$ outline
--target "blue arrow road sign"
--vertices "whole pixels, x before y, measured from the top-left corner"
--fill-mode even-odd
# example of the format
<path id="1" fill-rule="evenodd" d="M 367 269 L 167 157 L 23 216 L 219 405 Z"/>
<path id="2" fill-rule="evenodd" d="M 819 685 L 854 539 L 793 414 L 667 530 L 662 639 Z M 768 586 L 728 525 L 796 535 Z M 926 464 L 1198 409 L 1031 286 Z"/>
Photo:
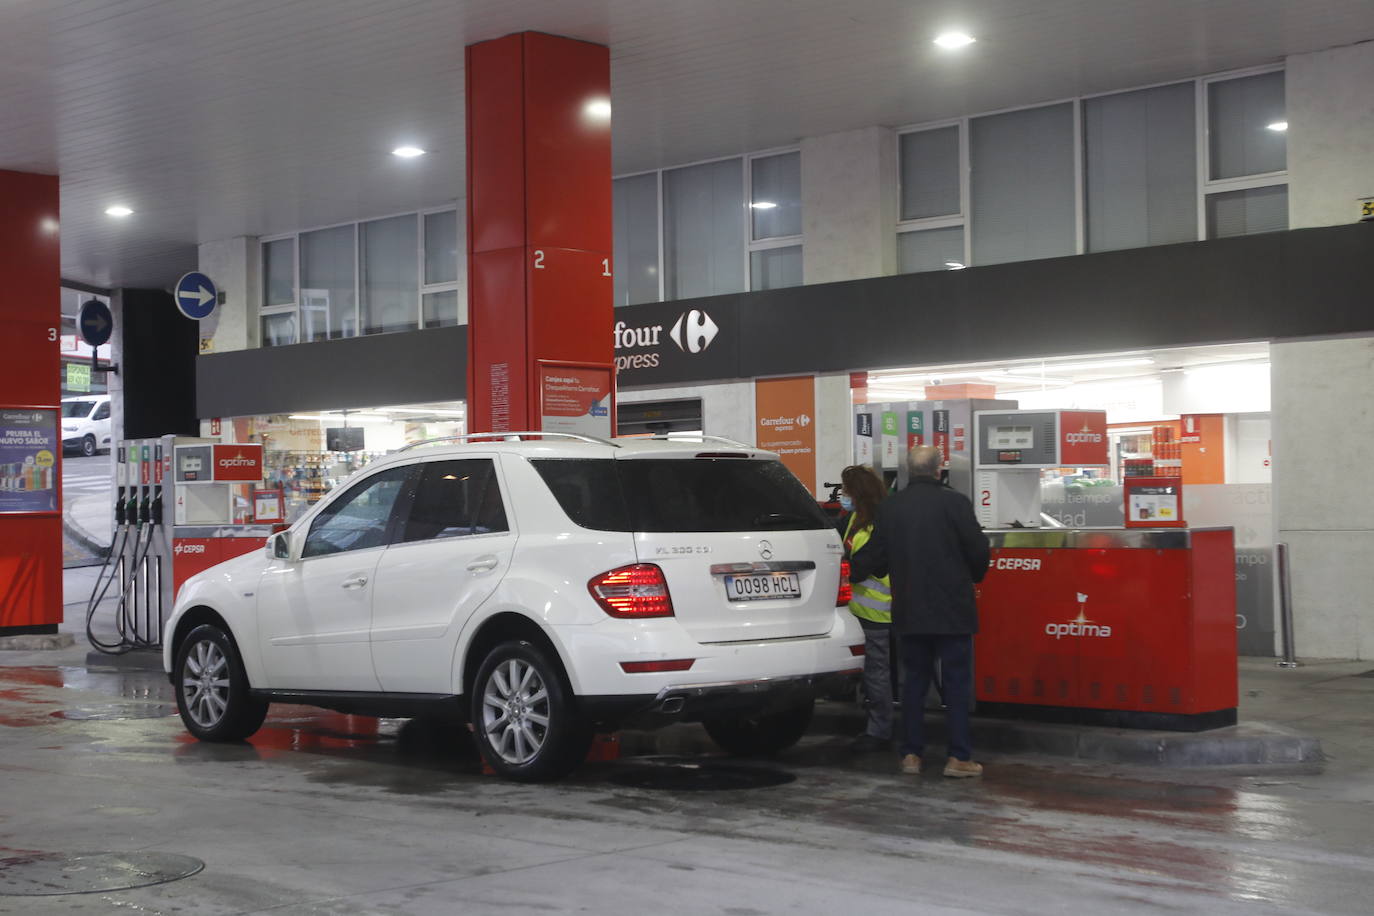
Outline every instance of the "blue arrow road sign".
<path id="1" fill-rule="evenodd" d="M 112 315 L 108 307 L 98 300 L 92 299 L 82 303 L 77 322 L 82 339 L 93 348 L 107 343 L 111 337 L 113 325 Z"/>
<path id="2" fill-rule="evenodd" d="M 199 320 L 208 317 L 214 309 L 217 299 L 216 286 L 204 273 L 192 271 L 182 276 L 177 283 L 173 292 L 176 305 L 180 312 L 188 318 Z"/>

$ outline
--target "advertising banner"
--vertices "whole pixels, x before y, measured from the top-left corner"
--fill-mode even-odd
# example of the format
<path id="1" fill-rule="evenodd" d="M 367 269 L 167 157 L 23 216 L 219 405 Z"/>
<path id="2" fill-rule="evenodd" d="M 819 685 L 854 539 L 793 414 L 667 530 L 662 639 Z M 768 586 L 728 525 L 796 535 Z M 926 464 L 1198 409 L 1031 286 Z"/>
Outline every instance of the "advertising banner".
<path id="1" fill-rule="evenodd" d="M 262 446 L 257 444 L 217 444 L 212 446 L 213 454 L 213 480 L 218 481 L 233 481 L 256 482 L 263 480 Z"/>
<path id="2" fill-rule="evenodd" d="M 611 366 L 584 364 L 560 363 L 541 361 L 538 370 L 538 392 L 540 407 L 541 429 L 550 432 L 568 432 L 607 438 L 612 436 L 613 381 L 614 375 Z"/>
<path id="3" fill-rule="evenodd" d="M 725 379 L 742 375 L 736 302 L 732 299 L 728 303 L 716 302 L 707 307 L 692 307 L 681 302 L 654 303 L 614 309 L 616 320 L 613 329 L 614 355 L 620 386 L 627 386 Z"/>
<path id="4" fill-rule="evenodd" d="M 58 511 L 58 476 L 57 457 L 60 447 L 58 411 L 54 409 L 28 408 L 0 408 L 0 513 L 49 513 Z"/>
<path id="5" fill-rule="evenodd" d="M 1105 466 L 1110 465 L 1106 415 L 1106 411 L 1075 411 L 1065 410 L 1060 412 L 1060 460 L 1063 467 Z"/>
<path id="6" fill-rule="evenodd" d="M 814 413 L 815 409 L 815 383 L 812 375 L 788 378 L 760 379 L 755 381 L 756 442 L 759 448 L 778 453 L 783 462 L 812 493 L 816 493 L 816 470 Z"/>

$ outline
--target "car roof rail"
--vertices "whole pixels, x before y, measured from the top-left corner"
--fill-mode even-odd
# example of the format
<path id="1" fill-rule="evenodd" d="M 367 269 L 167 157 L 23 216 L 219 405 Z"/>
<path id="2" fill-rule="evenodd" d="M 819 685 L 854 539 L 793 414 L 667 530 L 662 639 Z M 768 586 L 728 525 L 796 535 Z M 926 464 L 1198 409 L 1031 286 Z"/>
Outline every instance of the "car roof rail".
<path id="1" fill-rule="evenodd" d="M 688 432 L 671 432 L 655 435 L 651 439 L 659 441 L 695 441 L 719 443 L 746 450 L 754 450 L 756 447 L 726 437 Z"/>
<path id="2" fill-rule="evenodd" d="M 403 452 L 426 446 L 447 442 L 463 442 L 478 439 L 500 439 L 504 441 L 523 441 L 522 437 L 536 437 L 566 439 L 619 448 L 618 444 L 607 439 L 584 434 L 547 431 L 501 431 L 497 432 L 473 433 L 433 438 L 407 444 L 396 451 Z"/>

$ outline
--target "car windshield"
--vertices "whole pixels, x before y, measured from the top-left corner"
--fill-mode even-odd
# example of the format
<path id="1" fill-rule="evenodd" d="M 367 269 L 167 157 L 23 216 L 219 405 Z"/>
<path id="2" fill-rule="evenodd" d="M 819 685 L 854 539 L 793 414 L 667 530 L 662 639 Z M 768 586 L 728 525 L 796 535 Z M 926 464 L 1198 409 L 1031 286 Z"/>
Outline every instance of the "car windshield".
<path id="1" fill-rule="evenodd" d="M 804 486 L 779 461 L 730 458 L 625 460 L 601 459 L 536 459 L 531 461 L 572 521 L 582 527 L 600 530 L 648 532 L 698 532 L 825 529 L 831 525 Z"/>
<path id="2" fill-rule="evenodd" d="M 79 401 L 65 401 L 62 405 L 62 418 L 84 418 L 89 415 L 96 402 L 87 400 L 81 400 Z"/>

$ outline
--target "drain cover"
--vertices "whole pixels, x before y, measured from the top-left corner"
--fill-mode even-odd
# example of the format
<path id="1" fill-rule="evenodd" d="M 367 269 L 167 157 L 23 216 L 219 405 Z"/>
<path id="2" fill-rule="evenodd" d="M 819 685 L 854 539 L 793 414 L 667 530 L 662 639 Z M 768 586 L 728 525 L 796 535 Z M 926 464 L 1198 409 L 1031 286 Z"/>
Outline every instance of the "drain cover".
<path id="1" fill-rule="evenodd" d="M 177 706 L 168 704 L 130 703 L 80 707 L 52 712 L 52 717 L 74 720 L 118 720 L 166 717 L 177 714 Z"/>
<path id="2" fill-rule="evenodd" d="M 112 853 L 61 854 L 41 853 L 0 859 L 0 895 L 31 896 L 96 893 L 157 885 L 189 877 L 203 870 L 204 862 L 184 855 L 154 852 L 137 852 L 128 854 Z"/>
<path id="3" fill-rule="evenodd" d="M 764 788 L 793 782 L 797 777 L 792 773 L 772 768 L 735 766 L 709 763 L 683 763 L 662 764 L 632 764 L 619 768 L 609 776 L 609 781 L 624 787 L 676 791 L 722 791 Z"/>

